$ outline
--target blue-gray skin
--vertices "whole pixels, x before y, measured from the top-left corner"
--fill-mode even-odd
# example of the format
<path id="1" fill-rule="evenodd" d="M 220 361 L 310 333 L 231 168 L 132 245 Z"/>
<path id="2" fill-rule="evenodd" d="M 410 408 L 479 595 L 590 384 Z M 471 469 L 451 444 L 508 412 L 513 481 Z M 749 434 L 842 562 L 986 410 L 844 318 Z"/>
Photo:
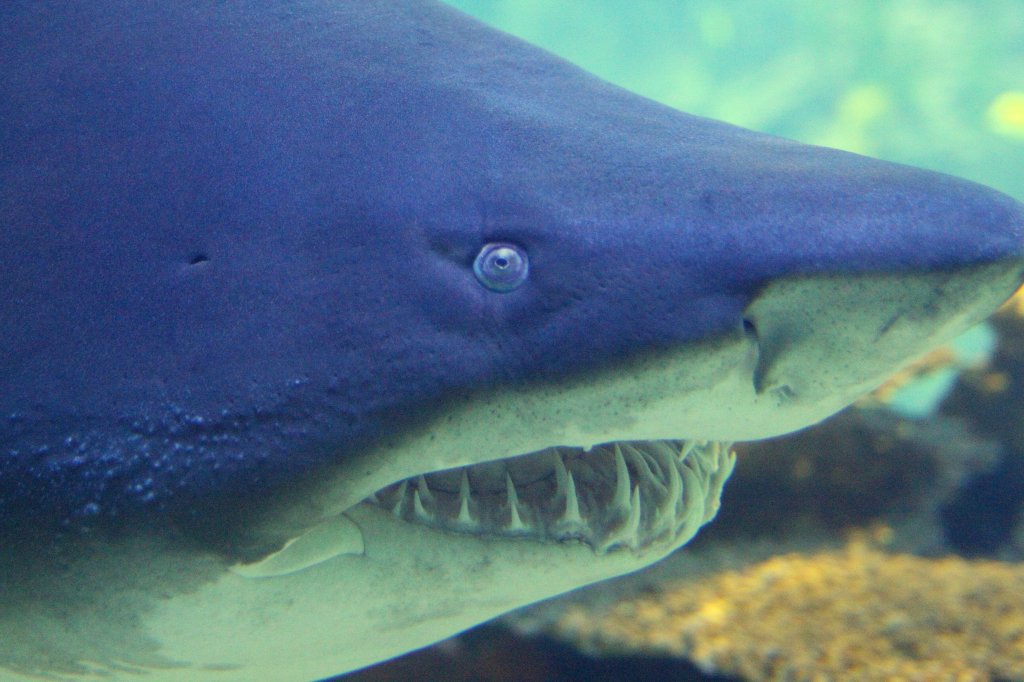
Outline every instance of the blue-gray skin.
<path id="1" fill-rule="evenodd" d="M 552 56 L 431 1 L 176 2 L 10 0 L 0 5 L 0 592 L 15 596 L 1 615 L 0 669 L 90 679 L 89 670 L 251 680 L 248 660 L 190 659 L 170 648 L 141 614 L 154 601 L 215 583 L 227 565 L 254 562 L 399 477 L 560 445 L 589 445 L 603 439 L 762 437 L 814 423 L 859 395 L 908 358 L 981 318 L 1013 291 L 1022 270 L 1024 207 L 1005 195 L 953 177 L 803 145 L 675 111 L 614 87 Z M 689 349 L 735 345 L 749 397 L 710 401 L 706 418 L 679 421 L 680 432 L 615 426 L 572 430 L 580 441 L 521 442 L 495 416 L 499 436 L 493 452 L 468 447 L 454 435 L 449 461 L 376 463 L 476 403 L 616 381 L 646 363 L 672 362 Z M 364 656 L 295 668 L 259 679 L 300 679 L 365 664 L 435 639 L 516 604 L 499 603 L 486 613 Z M 473 268 L 478 252 L 496 242 L 528 256 L 529 273 L 517 287 L 487 287 Z M 70 576 L 90 575 L 88 586 L 73 585 L 83 616 L 67 628 L 94 633 L 67 642 L 47 630 L 59 621 L 41 605 L 68 598 Z M 906 310 L 867 321 L 896 291 L 913 291 L 914 343 L 886 334 Z M 139 543 L 173 547 L 174 561 L 112 579 L 110 564 L 163 556 Z M 127 604 L 100 616 L 87 592 Z M 341 492 L 357 461 L 368 481 L 355 491 Z M 82 641 L 113 628 L 126 643 Z M 860 315 L 848 330 L 842 324 L 847 304 Z M 832 360 L 848 342 L 855 350 L 845 363 Z M 281 640 L 272 622 L 262 626 L 268 641 Z M 39 607 L 30 626 L 18 616 Z"/>

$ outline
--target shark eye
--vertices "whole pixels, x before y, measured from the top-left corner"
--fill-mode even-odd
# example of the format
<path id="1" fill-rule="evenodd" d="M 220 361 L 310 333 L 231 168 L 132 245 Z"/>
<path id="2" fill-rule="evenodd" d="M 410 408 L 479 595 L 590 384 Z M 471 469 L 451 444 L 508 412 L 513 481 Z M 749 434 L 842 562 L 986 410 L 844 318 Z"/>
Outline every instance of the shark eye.
<path id="1" fill-rule="evenodd" d="M 487 244 L 481 249 L 474 262 L 473 267 L 474 273 L 481 284 L 492 291 L 499 292 L 508 292 L 517 288 L 525 282 L 529 272 L 529 263 L 526 251 L 517 245 L 509 243 L 496 242 Z"/>

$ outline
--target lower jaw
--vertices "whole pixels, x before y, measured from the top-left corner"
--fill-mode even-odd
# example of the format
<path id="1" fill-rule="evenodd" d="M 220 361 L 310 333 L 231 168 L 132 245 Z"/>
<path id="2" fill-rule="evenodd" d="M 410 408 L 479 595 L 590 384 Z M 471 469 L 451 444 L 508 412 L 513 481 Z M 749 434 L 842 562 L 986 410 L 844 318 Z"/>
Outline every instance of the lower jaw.
<path id="1" fill-rule="evenodd" d="M 588 545 L 598 554 L 625 550 L 637 554 L 684 544 L 716 513 L 723 486 L 736 460 L 727 442 L 675 441 L 617 441 L 588 449 L 555 447 L 512 458 L 425 474 L 384 487 L 362 503 L 384 508 L 401 520 L 448 532 L 498 538 L 517 538 L 545 542 L 578 542 Z"/>

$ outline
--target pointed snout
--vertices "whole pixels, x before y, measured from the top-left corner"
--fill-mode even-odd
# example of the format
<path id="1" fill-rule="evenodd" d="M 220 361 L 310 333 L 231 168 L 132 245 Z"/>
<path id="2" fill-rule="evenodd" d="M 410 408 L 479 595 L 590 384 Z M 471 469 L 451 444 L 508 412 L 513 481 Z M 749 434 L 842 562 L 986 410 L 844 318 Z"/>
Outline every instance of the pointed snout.
<path id="1" fill-rule="evenodd" d="M 760 394 L 774 394 L 783 403 L 827 400 L 845 404 L 870 391 L 911 360 L 946 341 L 988 316 L 1020 285 L 1024 263 L 1021 259 L 1009 259 L 995 263 L 970 266 L 955 270 L 897 274 L 864 274 L 848 276 L 815 276 L 774 282 L 747 308 L 747 318 L 758 347 L 758 357 L 753 377 L 755 390 Z"/>
<path id="2" fill-rule="evenodd" d="M 828 270 L 774 279 L 759 292 L 746 309 L 747 328 L 757 341 L 758 357 L 752 380 L 757 394 L 776 397 L 780 405 L 827 401 L 845 405 L 870 390 L 918 356 L 948 340 L 987 317 L 1021 285 L 1024 272 L 1024 205 L 1004 195 L 975 184 L 921 171 L 921 178 L 940 181 L 926 194 L 919 188 L 889 188 L 892 195 L 910 205 L 902 214 L 894 212 L 884 218 L 886 228 L 877 237 L 888 248 L 877 252 L 877 265 L 856 271 Z M 912 191 L 922 198 L 911 201 Z"/>

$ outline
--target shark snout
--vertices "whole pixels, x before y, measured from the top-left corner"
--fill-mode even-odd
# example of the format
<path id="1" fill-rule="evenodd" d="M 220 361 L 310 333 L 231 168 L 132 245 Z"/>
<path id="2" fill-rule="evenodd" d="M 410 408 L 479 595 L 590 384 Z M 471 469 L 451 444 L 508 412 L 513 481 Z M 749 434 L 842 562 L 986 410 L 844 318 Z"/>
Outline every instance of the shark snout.
<path id="1" fill-rule="evenodd" d="M 865 159 L 832 151 L 802 150 L 804 162 L 776 196 L 788 211 L 772 213 L 766 220 L 778 238 L 774 244 L 765 241 L 764 277 L 744 311 L 746 334 L 756 343 L 757 359 L 751 378 L 755 394 L 783 406 L 825 401 L 844 405 L 871 390 L 907 363 L 987 317 L 1020 286 L 1024 275 L 1024 204 L 1000 192 L 969 181 L 934 172 Z"/>
<path id="2" fill-rule="evenodd" d="M 995 262 L 929 272 L 809 276 L 772 282 L 746 310 L 748 333 L 756 339 L 758 356 L 752 379 L 756 393 L 775 397 L 780 404 L 827 400 L 851 401 L 870 390 L 915 357 L 948 340 L 985 318 L 1020 286 L 1024 272 L 1024 258 L 1017 256 Z"/>

